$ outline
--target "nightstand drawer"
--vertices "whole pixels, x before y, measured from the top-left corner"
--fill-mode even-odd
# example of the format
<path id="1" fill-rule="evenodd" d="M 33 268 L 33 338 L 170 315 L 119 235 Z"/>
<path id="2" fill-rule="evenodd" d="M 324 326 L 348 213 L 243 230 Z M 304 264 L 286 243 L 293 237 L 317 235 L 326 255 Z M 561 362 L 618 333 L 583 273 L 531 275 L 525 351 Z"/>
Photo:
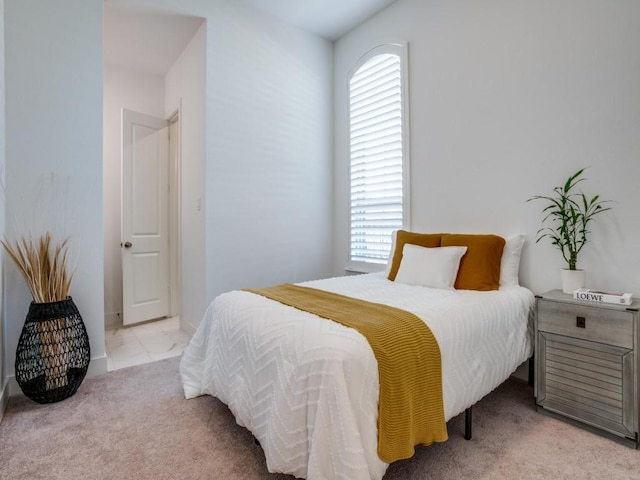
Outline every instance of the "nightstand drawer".
<path id="1" fill-rule="evenodd" d="M 538 330 L 626 348 L 633 349 L 633 312 L 565 303 L 538 299 L 537 326 Z"/>

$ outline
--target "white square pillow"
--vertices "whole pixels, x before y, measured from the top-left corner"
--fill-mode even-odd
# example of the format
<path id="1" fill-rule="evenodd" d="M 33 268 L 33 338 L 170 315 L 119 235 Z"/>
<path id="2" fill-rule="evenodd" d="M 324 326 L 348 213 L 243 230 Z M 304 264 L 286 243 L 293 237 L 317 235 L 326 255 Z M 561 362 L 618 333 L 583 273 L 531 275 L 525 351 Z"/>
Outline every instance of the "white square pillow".
<path id="1" fill-rule="evenodd" d="M 519 267 L 521 254 L 525 240 L 525 234 L 518 234 L 506 238 L 506 242 L 504 247 L 501 261 L 500 280 L 500 286 L 519 286 Z"/>
<path id="2" fill-rule="evenodd" d="M 461 259 L 467 250 L 465 246 L 436 247 L 430 248 L 409 244 L 405 244 L 403 248 L 403 254 L 399 269 L 395 279 L 396 282 L 433 288 L 448 289 L 453 289 Z"/>

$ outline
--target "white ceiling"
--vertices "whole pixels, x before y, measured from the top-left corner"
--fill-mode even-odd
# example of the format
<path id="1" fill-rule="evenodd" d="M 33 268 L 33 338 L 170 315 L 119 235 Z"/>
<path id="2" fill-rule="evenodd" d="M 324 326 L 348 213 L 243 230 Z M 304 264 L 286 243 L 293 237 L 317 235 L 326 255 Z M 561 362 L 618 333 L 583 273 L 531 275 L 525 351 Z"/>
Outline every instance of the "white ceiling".
<path id="1" fill-rule="evenodd" d="M 395 1 L 396 0 L 241 0 L 250 5 L 266 12 L 286 22 L 330 40 L 336 40 L 359 24 Z"/>
<path id="2" fill-rule="evenodd" d="M 125 8 L 112 2 L 104 1 L 104 59 L 105 63 L 163 76 L 170 68 L 192 38 L 202 22 L 201 18 L 181 16 L 164 12 Z"/>
<path id="3" fill-rule="evenodd" d="M 104 58 L 106 63 L 120 66 L 158 75 L 164 75 L 175 61 L 196 32 L 204 19 L 193 17 L 181 16 L 154 8 L 150 0 L 104 0 Z M 396 0 L 240 0 L 247 4 L 271 15 L 285 22 L 330 40 L 335 40 Z"/>

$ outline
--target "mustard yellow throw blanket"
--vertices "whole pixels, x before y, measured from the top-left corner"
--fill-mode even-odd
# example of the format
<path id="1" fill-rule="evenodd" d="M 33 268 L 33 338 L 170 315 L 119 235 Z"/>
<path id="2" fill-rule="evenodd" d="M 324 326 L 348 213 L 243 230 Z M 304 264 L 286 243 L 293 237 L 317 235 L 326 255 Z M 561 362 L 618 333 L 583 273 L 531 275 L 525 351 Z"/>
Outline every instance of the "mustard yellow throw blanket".
<path id="1" fill-rule="evenodd" d="M 428 326 L 414 314 L 397 308 L 361 300 L 321 290 L 289 284 L 283 284 L 278 286 L 246 290 L 355 329 L 367 339 L 377 360 L 380 383 L 378 425 L 378 457 L 388 463 L 413 456 L 415 445 L 446 441 L 448 437 L 444 415 L 441 370 L 441 358 L 438 344 Z"/>

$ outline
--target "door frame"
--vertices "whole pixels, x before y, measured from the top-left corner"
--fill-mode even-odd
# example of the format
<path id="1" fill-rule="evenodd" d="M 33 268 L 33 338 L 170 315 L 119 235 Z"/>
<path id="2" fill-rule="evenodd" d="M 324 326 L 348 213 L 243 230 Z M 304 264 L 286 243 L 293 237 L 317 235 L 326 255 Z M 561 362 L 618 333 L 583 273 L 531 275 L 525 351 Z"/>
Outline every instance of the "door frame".
<path id="1" fill-rule="evenodd" d="M 181 158 L 182 106 L 180 101 L 177 109 L 168 117 L 169 129 L 169 256 L 169 286 L 170 290 L 169 297 L 169 313 L 170 317 L 180 316 L 181 294 L 181 234 L 182 230 L 181 217 Z"/>

